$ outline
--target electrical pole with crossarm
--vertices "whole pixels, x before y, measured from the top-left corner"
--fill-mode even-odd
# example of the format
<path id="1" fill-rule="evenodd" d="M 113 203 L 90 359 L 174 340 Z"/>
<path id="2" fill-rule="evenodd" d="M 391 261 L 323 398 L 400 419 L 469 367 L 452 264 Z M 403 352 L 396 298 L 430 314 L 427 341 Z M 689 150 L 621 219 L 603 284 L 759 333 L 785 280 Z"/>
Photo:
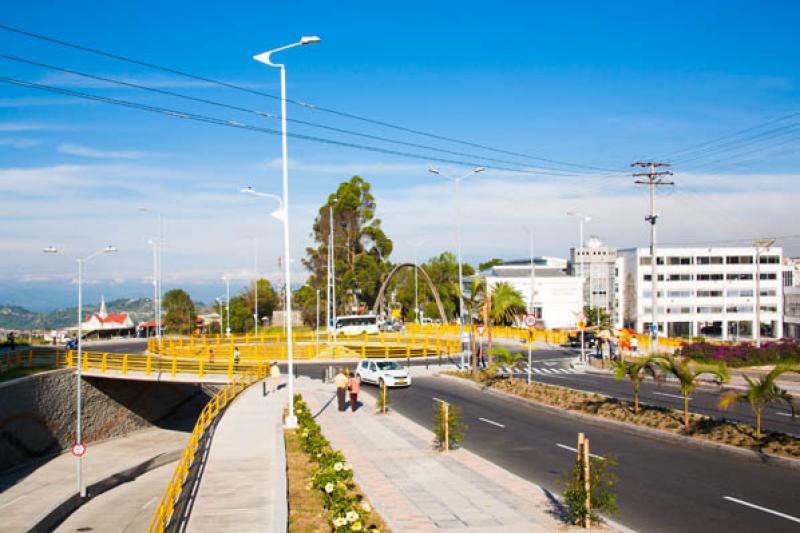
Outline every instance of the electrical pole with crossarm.
<path id="1" fill-rule="evenodd" d="M 646 162 L 637 161 L 631 164 L 632 167 L 647 168 L 647 172 L 634 173 L 633 178 L 646 177 L 646 180 L 636 180 L 635 184 L 648 186 L 650 190 L 650 215 L 644 218 L 650 225 L 650 246 L 651 268 L 651 353 L 656 353 L 658 348 L 658 322 L 657 299 L 657 268 L 656 245 L 656 226 L 658 215 L 655 210 L 655 189 L 660 186 L 674 186 L 674 181 L 666 181 L 661 177 L 674 175 L 670 170 L 656 170 L 661 167 L 670 167 L 671 165 L 666 163 Z"/>

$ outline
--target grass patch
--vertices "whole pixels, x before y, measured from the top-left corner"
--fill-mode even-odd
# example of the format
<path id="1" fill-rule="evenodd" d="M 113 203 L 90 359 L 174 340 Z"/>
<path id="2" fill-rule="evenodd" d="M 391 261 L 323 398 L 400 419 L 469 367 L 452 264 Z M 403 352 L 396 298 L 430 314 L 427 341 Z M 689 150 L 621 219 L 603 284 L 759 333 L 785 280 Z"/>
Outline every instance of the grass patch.
<path id="1" fill-rule="evenodd" d="M 606 397 L 599 394 L 580 391 L 559 386 L 535 382 L 528 384 L 518 379 L 499 379 L 482 372 L 473 376 L 466 372 L 446 372 L 448 374 L 473 381 L 490 388 L 508 393 L 542 404 L 660 430 L 691 437 L 786 457 L 800 459 L 800 439 L 778 432 L 764 432 L 761 439 L 756 438 L 755 428 L 747 424 L 690 413 L 688 428 L 683 427 L 682 412 L 664 408 L 642 405 L 638 415 L 634 415 L 632 402 Z"/>
<path id="2" fill-rule="evenodd" d="M 288 529 L 289 533 L 313 533 L 330 530 L 322 495 L 310 485 L 314 471 L 313 466 L 307 454 L 301 449 L 299 439 L 295 430 L 288 430 L 284 432 L 286 449 L 288 493 L 289 520 Z"/>

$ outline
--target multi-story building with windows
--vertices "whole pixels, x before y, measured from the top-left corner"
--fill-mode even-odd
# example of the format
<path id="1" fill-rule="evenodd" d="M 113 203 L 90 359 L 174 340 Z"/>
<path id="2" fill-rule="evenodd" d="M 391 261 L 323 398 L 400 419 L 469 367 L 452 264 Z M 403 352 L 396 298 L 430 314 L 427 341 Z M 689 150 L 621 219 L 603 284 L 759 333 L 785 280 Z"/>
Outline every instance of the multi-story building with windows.
<path id="1" fill-rule="evenodd" d="M 603 245 L 597 237 L 590 237 L 585 247 L 570 249 L 570 262 L 569 271 L 571 275 L 583 278 L 583 301 L 585 306 L 602 309 L 609 315 L 612 324 L 621 325 L 621 315 L 618 304 L 620 300 L 618 293 L 619 288 L 617 284 L 619 267 L 616 248 Z"/>
<path id="2" fill-rule="evenodd" d="M 760 317 L 762 338 L 779 337 L 783 335 L 784 263 L 780 246 L 762 250 L 758 256 L 754 247 L 687 248 L 667 247 L 657 249 L 657 304 L 658 328 L 661 336 L 702 336 L 726 339 L 752 338 L 756 326 L 755 297 L 756 287 L 760 286 Z M 650 332 L 651 318 L 651 260 L 649 248 L 619 250 L 619 255 L 624 258 L 624 305 L 623 314 L 625 325 L 641 332 Z"/>

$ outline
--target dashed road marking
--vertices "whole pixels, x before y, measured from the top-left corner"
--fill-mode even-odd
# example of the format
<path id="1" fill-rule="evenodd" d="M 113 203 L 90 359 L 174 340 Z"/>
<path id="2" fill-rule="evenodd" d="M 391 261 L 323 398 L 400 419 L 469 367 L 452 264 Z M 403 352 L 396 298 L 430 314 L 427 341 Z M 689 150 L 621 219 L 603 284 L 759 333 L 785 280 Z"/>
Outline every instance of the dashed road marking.
<path id="1" fill-rule="evenodd" d="M 800 518 L 795 517 L 787 514 L 764 507 L 742 500 L 728 496 L 724 496 L 723 499 L 748 507 L 768 513 L 800 524 Z"/>
<path id="2" fill-rule="evenodd" d="M 491 420 L 485 418 L 479 417 L 478 420 L 482 421 L 489 424 L 502 428 L 503 428 L 507 427 L 505 425 Z"/>
<path id="3" fill-rule="evenodd" d="M 560 443 L 556 443 L 556 446 L 567 450 L 570 451 L 577 453 L 578 450 L 576 448 L 565 445 Z M 605 460 L 605 458 L 601 456 L 595 454 L 589 453 L 590 457 L 593 457 L 601 460 Z"/>
<path id="4" fill-rule="evenodd" d="M 674 398 L 681 399 L 683 399 L 683 396 L 679 395 L 658 392 L 654 392 L 651 394 L 657 395 Z M 693 398 L 689 397 L 688 399 L 690 400 Z"/>

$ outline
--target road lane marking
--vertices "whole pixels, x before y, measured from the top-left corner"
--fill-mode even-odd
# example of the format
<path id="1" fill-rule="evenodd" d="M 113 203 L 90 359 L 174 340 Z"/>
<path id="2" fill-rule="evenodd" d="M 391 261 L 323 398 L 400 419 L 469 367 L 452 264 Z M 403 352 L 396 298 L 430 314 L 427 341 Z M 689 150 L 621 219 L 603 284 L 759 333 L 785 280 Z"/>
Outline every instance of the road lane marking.
<path id="1" fill-rule="evenodd" d="M 791 417 L 792 415 L 792 413 L 782 412 L 776 412 L 776 414 L 782 416 L 786 416 Z"/>
<path id="2" fill-rule="evenodd" d="M 153 497 L 145 503 L 142 507 L 142 509 L 145 509 L 154 503 L 157 499 L 157 497 Z"/>
<path id="3" fill-rule="evenodd" d="M 538 374 L 542 374 L 543 373 L 540 369 L 536 368 L 533 368 L 533 371 Z"/>
<path id="4" fill-rule="evenodd" d="M 444 401 L 437 397 L 432 397 L 433 400 L 436 401 L 444 403 L 448 403 Z"/>
<path id="5" fill-rule="evenodd" d="M 778 516 L 797 523 L 800 523 L 800 518 L 795 517 L 784 513 L 767 508 L 754 504 L 735 498 L 728 496 L 724 496 L 723 499 L 745 506 L 768 513 Z"/>
<path id="6" fill-rule="evenodd" d="M 501 428 L 505 428 L 505 425 L 491 420 L 485 418 L 479 417 L 478 420 L 482 421 L 487 423 Z"/>
<path id="7" fill-rule="evenodd" d="M 681 399 L 683 399 L 683 396 L 679 395 L 658 392 L 654 392 L 651 394 L 657 395 L 674 398 Z M 688 399 L 690 400 L 693 398 L 689 397 Z"/>
<path id="8" fill-rule="evenodd" d="M 567 450 L 570 451 L 577 453 L 577 449 L 560 443 L 556 443 L 556 446 Z M 591 453 L 590 452 L 590 457 L 593 457 L 601 460 L 605 460 L 605 458 L 601 456 Z"/>

